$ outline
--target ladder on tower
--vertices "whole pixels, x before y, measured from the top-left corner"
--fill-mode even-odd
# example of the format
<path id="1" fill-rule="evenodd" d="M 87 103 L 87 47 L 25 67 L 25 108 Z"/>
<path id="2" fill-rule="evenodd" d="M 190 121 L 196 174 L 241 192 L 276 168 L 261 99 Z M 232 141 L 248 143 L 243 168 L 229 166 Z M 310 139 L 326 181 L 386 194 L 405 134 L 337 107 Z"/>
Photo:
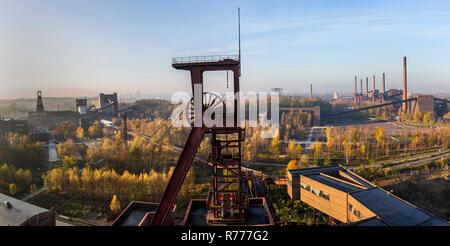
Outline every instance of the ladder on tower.
<path id="1" fill-rule="evenodd" d="M 245 210 L 248 206 L 247 186 L 243 185 L 245 179 L 241 170 L 241 144 L 244 139 L 244 129 L 237 127 L 231 128 L 213 128 L 210 130 L 211 136 L 211 146 L 212 150 L 209 161 L 213 164 L 213 186 L 208 197 L 208 204 L 209 210 L 206 221 L 210 224 L 218 223 L 223 224 L 237 224 L 245 222 Z"/>

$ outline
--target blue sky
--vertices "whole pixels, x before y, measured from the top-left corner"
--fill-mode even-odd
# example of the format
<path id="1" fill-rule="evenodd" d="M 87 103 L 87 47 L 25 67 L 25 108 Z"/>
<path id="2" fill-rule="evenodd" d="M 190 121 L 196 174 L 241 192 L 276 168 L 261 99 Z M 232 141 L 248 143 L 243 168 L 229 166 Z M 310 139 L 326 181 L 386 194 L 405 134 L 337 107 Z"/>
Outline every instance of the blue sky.
<path id="1" fill-rule="evenodd" d="M 179 90 L 189 91 L 189 73 L 171 68 L 171 58 L 179 56 L 225 54 L 237 54 L 237 7 L 241 7 L 242 66 L 241 89 L 246 90 L 267 90 L 273 87 L 281 87 L 291 93 L 306 93 L 311 82 L 315 92 L 352 92 L 355 75 L 365 78 L 375 75 L 378 80 L 385 71 L 387 88 L 400 88 L 402 77 L 402 56 L 408 56 L 408 75 L 409 88 L 415 92 L 429 93 L 450 92 L 450 3 L 446 1 L 317 1 L 213 0 L 165 1 L 83 0 L 0 0 L 0 98 L 33 97 L 36 90 L 43 90 L 45 96 L 91 96 L 101 92 L 135 93 L 140 90 L 141 95 L 166 95 Z M 205 75 L 206 89 L 222 91 L 226 89 L 226 72 L 212 72 Z"/>

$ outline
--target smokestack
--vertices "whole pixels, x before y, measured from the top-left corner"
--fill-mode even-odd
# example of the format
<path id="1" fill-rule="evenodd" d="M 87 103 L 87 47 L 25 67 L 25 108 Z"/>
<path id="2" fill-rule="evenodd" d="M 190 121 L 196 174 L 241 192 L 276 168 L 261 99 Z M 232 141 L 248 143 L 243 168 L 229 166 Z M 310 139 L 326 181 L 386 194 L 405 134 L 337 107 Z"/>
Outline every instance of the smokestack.
<path id="1" fill-rule="evenodd" d="M 367 95 L 369 91 L 368 90 L 368 77 L 366 77 L 366 93 Z"/>
<path id="2" fill-rule="evenodd" d="M 310 99 L 312 99 L 313 98 L 312 85 L 311 83 L 310 85 Z"/>
<path id="3" fill-rule="evenodd" d="M 362 79 L 360 79 L 360 87 L 361 91 L 360 89 L 362 95 L 363 93 L 363 88 Z"/>
<path id="4" fill-rule="evenodd" d="M 373 75 L 373 90 L 372 97 L 374 103 L 375 101 L 375 75 Z"/>
<path id="5" fill-rule="evenodd" d="M 355 76 L 355 79 L 354 90 L 355 88 L 354 93 L 354 100 L 356 104 L 357 100 L 357 76 Z"/>
<path id="6" fill-rule="evenodd" d="M 407 58 L 405 57 L 403 57 L 403 100 L 406 100 L 407 98 Z M 407 113 L 407 102 L 403 102 L 403 112 L 406 113 Z"/>
<path id="7" fill-rule="evenodd" d="M 384 102 L 385 90 L 385 73 L 383 73 L 382 76 L 382 102 Z"/>

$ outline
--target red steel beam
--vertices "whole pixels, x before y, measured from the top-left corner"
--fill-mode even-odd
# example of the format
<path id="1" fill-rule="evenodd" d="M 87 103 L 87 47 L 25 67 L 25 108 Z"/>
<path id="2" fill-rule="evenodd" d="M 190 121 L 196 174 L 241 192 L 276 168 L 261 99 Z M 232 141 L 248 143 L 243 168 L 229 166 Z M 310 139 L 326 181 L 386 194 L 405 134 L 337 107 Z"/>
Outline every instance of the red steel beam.
<path id="1" fill-rule="evenodd" d="M 153 218 L 150 225 L 153 226 L 161 226 L 163 225 L 171 207 L 173 206 L 178 193 L 187 174 L 190 168 L 192 162 L 194 158 L 202 140 L 204 134 L 207 129 L 202 127 L 194 127 L 191 131 L 187 141 L 179 158 L 176 166 L 170 179 L 162 198 L 160 203 L 156 210 Z"/>

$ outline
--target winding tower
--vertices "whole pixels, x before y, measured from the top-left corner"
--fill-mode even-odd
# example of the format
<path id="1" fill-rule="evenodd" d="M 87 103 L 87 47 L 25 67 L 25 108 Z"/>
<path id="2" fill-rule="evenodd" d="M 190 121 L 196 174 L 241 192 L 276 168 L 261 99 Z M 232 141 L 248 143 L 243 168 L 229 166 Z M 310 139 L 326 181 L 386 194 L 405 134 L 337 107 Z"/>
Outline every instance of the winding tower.
<path id="1" fill-rule="evenodd" d="M 237 223 L 246 221 L 244 212 L 248 204 L 245 190 L 242 184 L 241 161 L 241 143 L 244 138 L 244 129 L 238 125 L 238 113 L 239 97 L 234 98 L 233 124 L 229 127 L 226 114 L 225 104 L 220 97 L 212 93 L 203 91 L 203 72 L 208 71 L 233 71 L 233 89 L 236 96 L 239 91 L 239 78 L 240 62 L 238 54 L 230 56 L 202 56 L 173 58 L 172 66 L 177 69 L 190 71 L 193 97 L 201 99 L 202 111 L 201 115 L 195 112 L 193 98 L 190 104 L 191 130 L 190 134 L 169 182 L 165 192 L 152 220 L 152 225 L 162 225 L 170 209 L 173 205 L 179 190 L 188 171 L 203 138 L 204 134 L 211 134 L 211 152 L 209 160 L 213 167 L 213 187 L 208 196 L 208 205 L 209 211 L 207 217 L 208 222 L 215 223 Z M 209 109 L 221 107 L 223 122 L 222 126 L 207 127 L 201 116 Z M 201 120 L 201 125 L 194 124 L 196 120 Z M 195 94 L 200 92 L 202 97 Z M 217 117 L 212 114 L 212 118 Z"/>
<path id="2" fill-rule="evenodd" d="M 181 57 L 172 59 L 172 67 L 176 69 L 190 71 L 193 97 L 190 104 L 186 105 L 190 113 L 191 131 L 161 200 L 151 221 L 152 226 L 162 226 L 170 210 L 173 206 L 184 179 L 187 174 L 205 133 L 211 135 L 211 152 L 208 160 L 213 168 L 213 186 L 208 195 L 207 204 L 208 209 L 207 220 L 208 224 L 239 224 L 245 222 L 245 210 L 248 206 L 247 189 L 243 183 L 244 179 L 241 169 L 241 145 L 244 138 L 244 129 L 238 124 L 239 106 L 239 94 L 240 86 L 239 82 L 240 72 L 240 31 L 239 34 L 239 55 L 233 55 Z M 220 96 L 210 92 L 203 92 L 203 74 L 207 71 L 227 71 L 231 71 L 233 75 L 233 89 L 235 96 L 233 104 L 234 110 L 232 115 L 227 113 L 226 104 Z M 221 109 L 211 114 L 211 118 L 216 119 L 219 115 L 214 114 L 222 114 L 223 124 L 211 126 L 205 123 L 202 116 L 207 112 L 217 108 Z M 202 102 L 195 102 L 193 98 L 200 99 Z M 201 114 L 195 111 L 201 107 Z"/>

